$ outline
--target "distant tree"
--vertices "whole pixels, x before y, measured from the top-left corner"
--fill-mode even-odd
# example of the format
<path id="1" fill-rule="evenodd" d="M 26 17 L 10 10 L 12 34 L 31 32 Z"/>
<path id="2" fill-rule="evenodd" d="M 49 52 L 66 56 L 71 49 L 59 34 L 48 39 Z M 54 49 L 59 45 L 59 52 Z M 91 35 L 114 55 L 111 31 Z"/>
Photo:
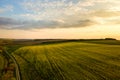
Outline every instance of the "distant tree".
<path id="1" fill-rule="evenodd" d="M 105 38 L 105 40 L 117 40 L 114 38 Z"/>

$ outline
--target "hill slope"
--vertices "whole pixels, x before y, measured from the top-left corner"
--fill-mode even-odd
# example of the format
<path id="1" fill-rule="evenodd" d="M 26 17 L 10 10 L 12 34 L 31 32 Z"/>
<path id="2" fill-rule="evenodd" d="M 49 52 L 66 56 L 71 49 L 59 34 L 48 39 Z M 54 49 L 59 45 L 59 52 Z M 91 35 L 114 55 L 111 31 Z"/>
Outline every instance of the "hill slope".
<path id="1" fill-rule="evenodd" d="M 119 80 L 120 78 L 120 45 L 114 45 L 96 44 L 89 43 L 75 42 L 68 42 L 70 43 L 53 44 L 37 46 L 33 46 L 23 47 L 15 51 L 13 54 L 15 57 L 20 66 L 22 76 L 23 80 Z"/>

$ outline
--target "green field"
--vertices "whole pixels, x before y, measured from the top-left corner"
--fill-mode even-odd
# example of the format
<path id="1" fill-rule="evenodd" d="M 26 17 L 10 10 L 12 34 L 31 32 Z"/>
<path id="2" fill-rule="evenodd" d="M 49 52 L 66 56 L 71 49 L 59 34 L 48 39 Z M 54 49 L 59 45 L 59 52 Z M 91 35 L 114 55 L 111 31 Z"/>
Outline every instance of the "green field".
<path id="1" fill-rule="evenodd" d="M 1 54 L 0 52 L 0 76 L 1 78 L 2 74 L 1 72 L 4 67 L 4 59 L 2 55 Z"/>
<path id="2" fill-rule="evenodd" d="M 91 43 L 79 42 L 68 42 L 66 43 L 49 44 L 44 45 L 30 46 L 20 48 L 11 54 L 16 58 L 16 59 L 20 67 L 21 74 L 22 76 L 22 80 L 120 80 L 120 45 L 100 44 Z"/>

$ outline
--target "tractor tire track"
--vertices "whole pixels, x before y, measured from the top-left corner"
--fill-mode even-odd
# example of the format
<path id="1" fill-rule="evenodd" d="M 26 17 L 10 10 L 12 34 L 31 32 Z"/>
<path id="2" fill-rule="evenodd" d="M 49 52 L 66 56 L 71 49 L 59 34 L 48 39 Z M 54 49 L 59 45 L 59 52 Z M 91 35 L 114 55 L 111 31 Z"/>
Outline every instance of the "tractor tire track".
<path id="1" fill-rule="evenodd" d="M 8 53 L 7 50 L 3 49 L 3 53 L 7 56 L 14 62 L 15 66 L 15 69 L 16 73 L 15 71 L 16 76 L 16 80 L 22 80 L 21 77 L 20 69 L 19 65 L 16 60 L 14 56 Z"/>

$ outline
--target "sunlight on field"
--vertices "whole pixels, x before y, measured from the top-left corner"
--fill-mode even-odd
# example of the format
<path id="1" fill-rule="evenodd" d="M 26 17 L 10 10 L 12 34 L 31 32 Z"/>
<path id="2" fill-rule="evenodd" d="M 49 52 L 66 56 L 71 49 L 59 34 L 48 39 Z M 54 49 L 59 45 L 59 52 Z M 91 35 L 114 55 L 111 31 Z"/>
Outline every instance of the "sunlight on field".
<path id="1" fill-rule="evenodd" d="M 118 45 L 97 44 L 90 43 L 72 42 L 68 42 L 70 43 L 53 44 L 37 46 L 33 46 L 23 47 L 15 51 L 13 54 L 18 62 L 20 66 L 21 71 L 23 80 L 64 80 L 119 80 L 120 78 L 120 46 Z"/>

